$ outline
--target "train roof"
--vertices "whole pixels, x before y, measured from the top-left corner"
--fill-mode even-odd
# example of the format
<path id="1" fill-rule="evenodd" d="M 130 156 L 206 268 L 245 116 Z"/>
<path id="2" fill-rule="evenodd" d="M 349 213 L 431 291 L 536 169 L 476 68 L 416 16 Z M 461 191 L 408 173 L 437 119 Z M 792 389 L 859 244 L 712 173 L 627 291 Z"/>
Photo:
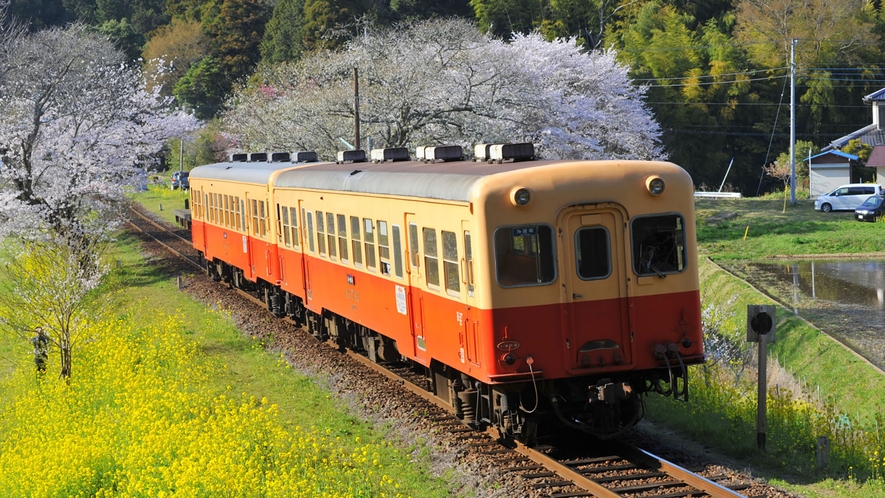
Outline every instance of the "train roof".
<path id="1" fill-rule="evenodd" d="M 190 171 L 190 180 L 197 179 L 226 180 L 267 185 L 273 174 L 279 171 L 305 165 L 311 163 L 299 162 L 225 162 L 199 166 Z"/>
<path id="2" fill-rule="evenodd" d="M 343 163 L 320 163 L 282 173 L 274 180 L 274 188 L 300 188 L 416 197 L 469 202 L 473 186 L 485 177 L 506 172 L 539 167 L 553 163 L 561 163 L 565 161 L 534 161 L 495 163 L 465 161 L 427 163 L 414 161 L 373 163 L 365 162 Z"/>

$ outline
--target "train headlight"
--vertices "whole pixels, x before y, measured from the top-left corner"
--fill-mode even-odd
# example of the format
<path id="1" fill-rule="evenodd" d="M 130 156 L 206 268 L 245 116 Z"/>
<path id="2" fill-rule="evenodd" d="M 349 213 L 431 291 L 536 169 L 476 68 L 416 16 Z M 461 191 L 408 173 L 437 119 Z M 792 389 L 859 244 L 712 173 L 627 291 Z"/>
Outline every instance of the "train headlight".
<path id="1" fill-rule="evenodd" d="M 523 187 L 519 187 L 512 190 L 510 195 L 510 199 L 512 203 L 516 206 L 525 206 L 530 202 L 531 198 L 531 191 L 528 189 Z"/>
<path id="2" fill-rule="evenodd" d="M 664 192 L 665 188 L 665 183 L 661 177 L 653 176 L 646 179 L 646 186 L 649 193 L 655 196 L 659 196 Z"/>

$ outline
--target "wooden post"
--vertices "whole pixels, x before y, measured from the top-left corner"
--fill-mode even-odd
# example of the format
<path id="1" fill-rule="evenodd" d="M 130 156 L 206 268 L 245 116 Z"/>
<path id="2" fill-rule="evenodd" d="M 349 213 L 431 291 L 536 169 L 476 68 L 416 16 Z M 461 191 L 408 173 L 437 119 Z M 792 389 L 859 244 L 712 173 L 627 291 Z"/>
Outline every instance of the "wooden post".
<path id="1" fill-rule="evenodd" d="M 820 469 L 824 469 L 828 468 L 829 464 L 829 450 L 830 446 L 829 441 L 827 436 L 819 436 L 817 439 L 816 450 L 816 454 L 817 464 Z"/>

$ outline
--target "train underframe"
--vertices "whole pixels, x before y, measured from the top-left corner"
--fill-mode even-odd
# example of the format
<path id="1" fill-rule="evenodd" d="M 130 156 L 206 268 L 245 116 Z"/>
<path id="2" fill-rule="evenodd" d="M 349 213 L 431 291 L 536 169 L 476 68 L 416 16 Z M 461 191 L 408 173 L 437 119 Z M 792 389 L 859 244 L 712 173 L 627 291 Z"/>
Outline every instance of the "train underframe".
<path id="1" fill-rule="evenodd" d="M 392 364 L 408 363 L 415 372 L 423 375 L 424 387 L 452 409 L 465 424 L 476 427 L 494 426 L 503 437 L 516 439 L 528 445 L 536 444 L 552 433 L 564 427 L 603 439 L 616 437 L 636 425 L 644 414 L 643 397 L 651 392 L 684 401 L 688 399 L 688 378 L 686 366 L 676 358 L 663 356 L 666 366 L 655 370 L 629 373 L 616 378 L 609 376 L 587 376 L 570 379 L 530 379 L 517 382 L 494 384 L 484 383 L 435 360 L 428 367 L 413 361 L 400 354 L 396 342 L 377 332 L 327 310 L 319 314 L 305 308 L 300 297 L 284 291 L 280 287 L 261 280 L 254 282 L 245 278 L 242 271 L 225 263 L 216 261 L 207 264 L 208 275 L 215 280 L 253 294 L 264 302 L 268 310 L 277 317 L 287 317 L 306 327 L 320 341 L 332 340 L 341 348 L 364 353 L 374 362 Z"/>

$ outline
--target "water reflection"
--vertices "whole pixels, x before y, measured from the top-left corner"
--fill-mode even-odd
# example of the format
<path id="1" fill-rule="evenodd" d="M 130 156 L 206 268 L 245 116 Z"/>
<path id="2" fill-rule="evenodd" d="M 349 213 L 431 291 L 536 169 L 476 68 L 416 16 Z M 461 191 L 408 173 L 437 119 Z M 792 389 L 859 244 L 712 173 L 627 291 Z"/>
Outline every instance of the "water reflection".
<path id="1" fill-rule="evenodd" d="M 732 265 L 730 269 L 792 310 L 825 332 L 835 337 L 881 368 L 885 368 L 885 259 L 880 260 L 816 261 L 807 260 L 772 263 L 756 263 Z"/>

